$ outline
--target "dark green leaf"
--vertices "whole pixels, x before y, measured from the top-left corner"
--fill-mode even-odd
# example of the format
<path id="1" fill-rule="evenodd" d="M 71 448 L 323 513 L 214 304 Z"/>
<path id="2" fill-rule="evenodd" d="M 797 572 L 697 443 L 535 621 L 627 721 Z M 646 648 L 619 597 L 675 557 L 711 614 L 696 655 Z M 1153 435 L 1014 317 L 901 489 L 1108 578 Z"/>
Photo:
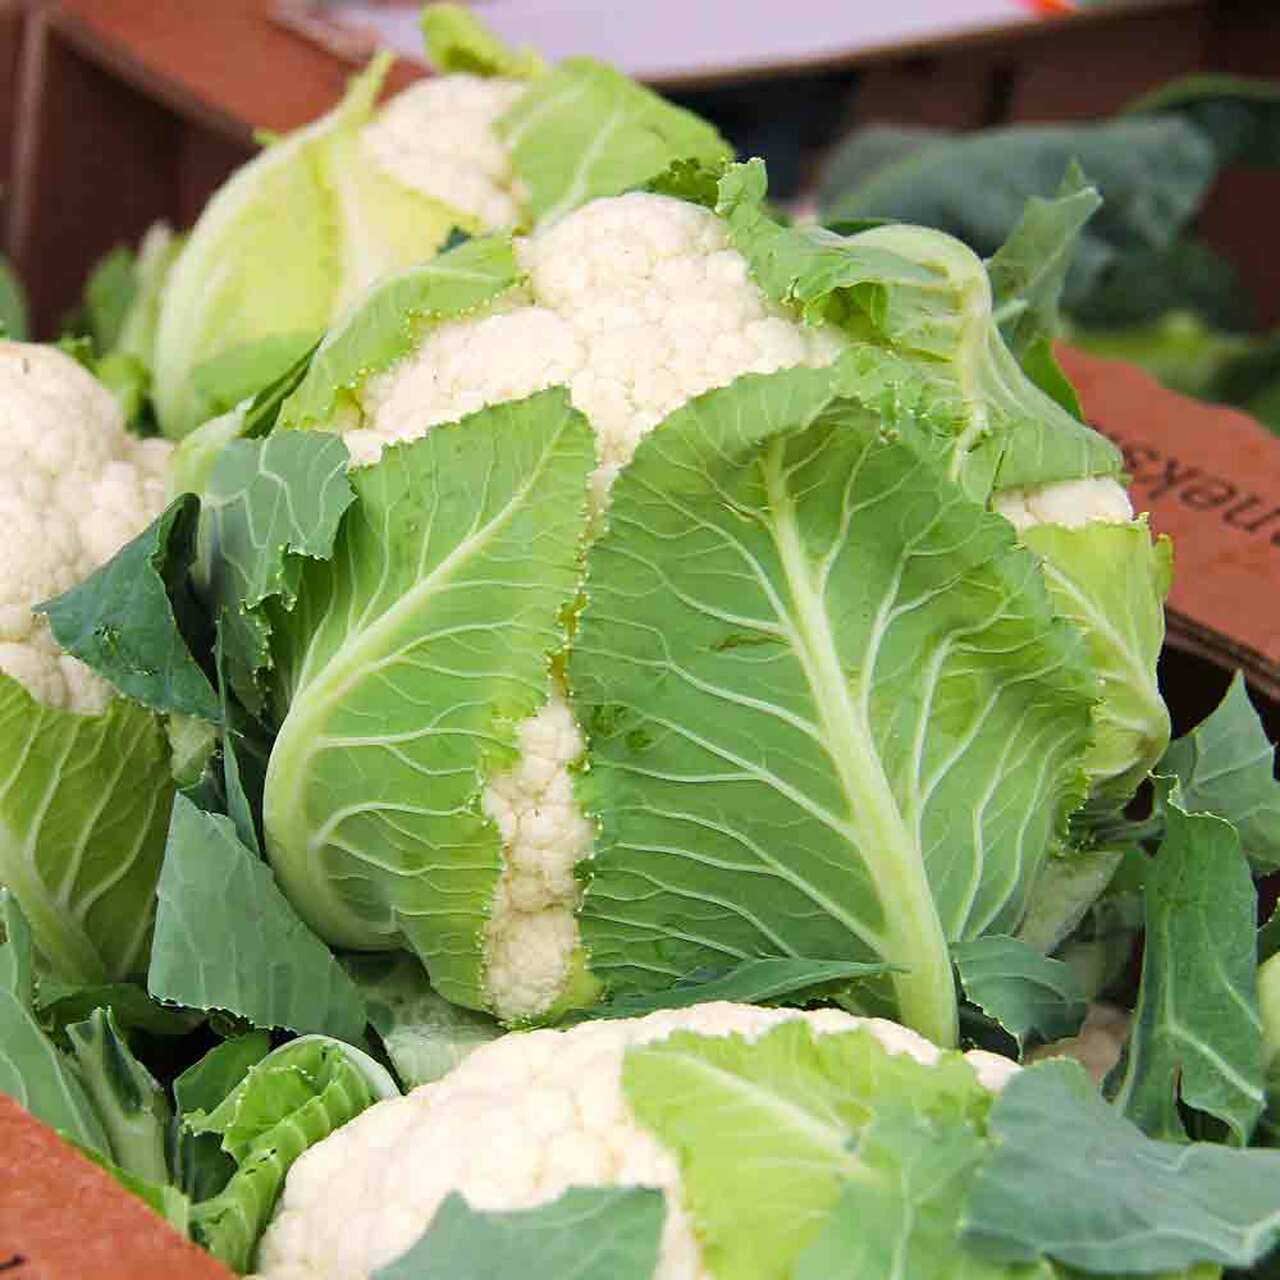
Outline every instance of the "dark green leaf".
<path id="1" fill-rule="evenodd" d="M 250 397 L 261 397 L 280 385 L 300 364 L 305 372 L 306 362 L 319 340 L 314 332 L 303 332 L 271 335 L 219 353 L 195 368 L 191 375 L 193 390 L 199 399 L 201 420 L 222 415 Z M 284 397 L 278 396 L 277 406 Z"/>
<path id="2" fill-rule="evenodd" d="M 503 1034 L 503 1026 L 490 1016 L 450 1003 L 431 988 L 425 968 L 414 956 L 401 952 L 344 956 L 343 964 L 364 998 L 369 1019 L 402 1083 L 409 1089 L 442 1078 L 476 1049 Z"/>
<path id="3" fill-rule="evenodd" d="M 266 1056 L 271 1047 L 267 1032 L 256 1031 L 224 1041 L 179 1075 L 172 1084 L 178 1115 L 175 1125 L 173 1166 L 175 1182 L 196 1201 L 202 1201 L 220 1192 L 235 1172 L 236 1164 L 222 1149 L 219 1135 L 190 1132 L 183 1122 L 184 1115 L 193 1111 L 212 1112 L 240 1084 L 249 1070 Z"/>
<path id="4" fill-rule="evenodd" d="M 1275 81 L 1216 74 L 1197 74 L 1173 81 L 1135 101 L 1127 110 L 1134 114 L 1176 114 L 1195 126 L 1213 144 L 1221 168 L 1236 164 L 1251 165 L 1280 165 L 1280 86 Z"/>
<path id="5" fill-rule="evenodd" d="M 1101 848 L 1068 851 L 1049 857 L 1033 887 L 1029 904 L 1017 935 L 1020 940 L 1046 955 L 1052 953 L 1076 929 L 1090 909 L 1113 882 L 1125 856 L 1123 849 Z"/>
<path id="6" fill-rule="evenodd" d="M 265 1031 L 254 1031 L 222 1042 L 176 1077 L 173 1083 L 174 1097 L 180 1111 L 211 1111 L 220 1104 L 242 1080 L 250 1068 L 266 1056 L 270 1049 L 270 1037 Z"/>
<path id="7" fill-rule="evenodd" d="M 642 1187 L 570 1188 L 555 1201 L 537 1208 L 508 1212 L 473 1211 L 456 1191 L 444 1199 L 426 1233 L 403 1256 L 374 1272 L 374 1280 L 493 1280 L 497 1277 L 519 1275 L 524 1280 L 651 1280 L 656 1266 L 665 1208 L 661 1191 Z"/>
<path id="8" fill-rule="evenodd" d="M 1280 784 L 1274 777 L 1275 751 L 1249 698 L 1243 677 L 1237 673 L 1220 705 L 1194 730 L 1170 744 L 1154 773 L 1178 779 L 1182 805 L 1187 811 L 1211 813 L 1228 821 L 1238 830 L 1242 847 L 1254 868 L 1265 871 L 1280 868 Z"/>
<path id="9" fill-rule="evenodd" d="M 1128 251 L 1113 259 L 1085 295 L 1071 298 L 1070 312 L 1073 325 L 1106 329 L 1155 322 L 1172 312 L 1196 313 L 1225 330 L 1243 330 L 1254 324 L 1256 308 L 1235 265 L 1203 244 L 1180 238 L 1168 246 Z"/>
<path id="10" fill-rule="evenodd" d="M 571 57 L 535 80 L 498 122 L 497 131 L 510 150 L 514 170 L 527 187 L 529 207 L 535 218 L 549 222 L 593 198 L 617 195 L 647 181 L 679 159 L 691 158 L 712 166 L 732 157 L 731 148 L 710 124 L 608 66 L 585 57 Z"/>
<path id="11" fill-rule="evenodd" d="M 968 1244 L 983 1256 L 999 1261 L 1031 1263 L 1046 1256 L 1089 1273 L 1109 1275 L 1156 1272 L 1210 1262 L 1246 1267 L 1261 1259 L 1280 1237 L 1280 1152 L 1240 1151 L 1206 1143 L 1178 1144 L 1150 1140 L 1102 1099 L 1081 1066 L 1059 1059 L 1030 1067 L 1011 1078 L 994 1103 L 987 1123 L 995 1148 L 977 1173 L 963 1218 Z"/>
<path id="12" fill-rule="evenodd" d="M 1015 228 L 987 264 L 994 297 L 995 314 L 1006 342 L 1020 360 L 1034 347 L 1058 335 L 1061 328 L 1059 310 L 1067 273 L 1082 231 L 1101 205 L 1101 197 L 1073 161 L 1068 167 L 1054 199 L 1031 196 Z"/>
<path id="13" fill-rule="evenodd" d="M 584 1011 L 580 1016 L 587 1019 L 632 1018 L 663 1009 L 685 1008 L 708 1001 L 727 1001 L 756 1004 L 791 1001 L 802 1004 L 806 994 L 812 996 L 821 989 L 844 985 L 853 980 L 893 972 L 893 965 L 834 960 L 817 960 L 794 957 L 746 959 L 730 968 L 693 974 L 670 987 L 652 992 L 629 994 Z"/>
<path id="14" fill-rule="evenodd" d="M 212 1112 L 192 1111 L 184 1116 L 184 1128 L 193 1135 L 216 1134 L 238 1167 L 226 1186 L 215 1196 L 196 1205 L 192 1217 L 193 1235 L 208 1251 L 239 1273 L 248 1270 L 259 1235 L 270 1217 L 287 1172 L 299 1155 L 380 1099 L 399 1095 L 389 1075 L 363 1052 L 323 1036 L 308 1036 L 287 1043 L 252 1066 L 227 1097 Z"/>
<path id="15" fill-rule="evenodd" d="M 852 173 L 848 186 L 825 182 L 824 219 L 886 217 L 949 231 L 985 257 L 995 253 L 1019 221 L 1029 198 L 1053 196 L 1069 163 L 1076 162 L 1100 190 L 1104 205 L 1080 234 L 1077 253 L 1067 273 L 1066 300 L 1071 312 L 1119 255 L 1167 247 L 1176 241 L 1201 205 L 1218 166 L 1214 148 L 1198 128 L 1187 121 L 1171 115 L 1067 125 L 1017 125 L 958 136 L 943 135 L 914 148 L 884 147 L 877 127 L 859 129 L 831 162 L 830 173 Z M 887 164 L 855 163 L 854 150 L 886 155 Z"/>
<path id="16" fill-rule="evenodd" d="M 107 1134 L 113 1163 L 126 1174 L 159 1187 L 170 1181 L 166 1152 L 170 1108 L 162 1087 L 131 1051 L 108 1009 L 95 1010 L 86 1021 L 68 1026 L 67 1033 L 83 1084 Z"/>
<path id="17" fill-rule="evenodd" d="M 268 867 L 240 843 L 231 819 L 203 812 L 180 794 L 175 799 L 164 865 L 158 888 L 158 907 L 148 986 L 154 996 L 192 1008 L 221 1010 L 236 1014 L 263 1028 L 283 1027 L 300 1032 L 324 1032 L 358 1044 L 367 1019 L 360 995 L 327 948 L 298 917 L 276 885 Z"/>
<path id="18" fill-rule="evenodd" d="M 220 714 L 216 694 L 205 673 L 196 662 L 181 629 L 174 598 L 181 595 L 194 555 L 199 502 L 189 494 L 176 499 L 155 521 L 78 587 L 37 608 L 48 615 L 52 632 L 61 646 L 91 667 L 128 697 L 155 710 L 182 713 L 216 722 Z"/>
<path id="19" fill-rule="evenodd" d="M 1075 976 L 1068 965 L 1041 953 L 1025 942 L 1012 937 L 989 935 L 953 945 L 952 953 L 966 997 L 1013 1036 L 1021 1049 L 1032 1036 L 1046 1041 L 1074 1035 L 1083 1020 L 1087 1006 Z"/>
<path id="20" fill-rule="evenodd" d="M 138 290 L 137 264 L 134 252 L 125 246 L 116 246 L 94 265 L 85 286 L 84 295 L 84 318 L 98 353 L 105 354 L 115 349 L 125 321 Z"/>
<path id="21" fill-rule="evenodd" d="M 0 337 L 18 341 L 24 340 L 27 336 L 28 327 L 26 298 L 21 283 L 6 259 L 0 254 Z"/>
<path id="22" fill-rule="evenodd" d="M 16 902 L 6 890 L 0 889 L 0 1091 L 9 1095 L 40 1120 L 86 1149 L 110 1156 L 109 1139 L 73 1063 L 59 1054 L 36 1020 L 32 1010 L 32 949 L 30 929 Z"/>
<path id="23" fill-rule="evenodd" d="M 210 612 L 218 620 L 228 682 L 240 701 L 256 716 L 265 707 L 260 675 L 270 662 L 270 625 L 261 606 L 270 599 L 286 610 L 292 607 L 304 558 L 326 559 L 331 553 L 340 520 L 355 497 L 346 477 L 347 451 L 339 436 L 328 432 L 279 431 L 259 440 L 234 439 L 225 445 L 212 468 L 202 500 L 200 528 L 200 586 Z"/>
<path id="24" fill-rule="evenodd" d="M 1059 364 L 1050 338 L 1040 337 L 1032 341 L 1021 354 L 1020 361 L 1024 372 L 1036 386 L 1074 417 L 1083 420 L 1083 411 L 1076 391 Z"/>
<path id="25" fill-rule="evenodd" d="M 962 1116 L 934 1117 L 901 1105 L 878 1112 L 856 1141 L 860 1176 L 847 1180 L 824 1228 L 797 1261 L 790 1280 L 884 1280 L 887 1276 L 909 1280 L 1013 1280 L 1014 1272 L 1004 1264 L 989 1262 L 965 1250 L 958 1237 L 960 1211 L 973 1176 L 984 1155 L 985 1144 L 974 1123 Z M 1051 1270 L 1019 1273 L 1020 1280 L 1050 1280 Z"/>
<path id="26" fill-rule="evenodd" d="M 1135 1021 L 1125 1058 L 1110 1085 L 1117 1108 L 1147 1133 L 1168 1140 L 1185 1136 L 1177 1102 L 1222 1120 L 1240 1146 L 1246 1142 L 1264 1104 L 1262 1038 L 1256 993 L 1255 892 L 1235 831 L 1227 822 L 1206 814 L 1188 814 L 1172 799 L 1166 803 L 1167 835 L 1148 871 L 1145 889 L 1146 940 Z"/>
<path id="27" fill-rule="evenodd" d="M 154 1000 L 141 985 L 125 983 L 87 985 L 63 982 L 57 979 L 41 977 L 37 984 L 35 1002 L 38 1019 L 56 1038 L 61 1036 L 69 1024 L 86 1020 L 95 1009 L 109 1010 L 118 1026 L 124 1031 L 141 1031 L 151 1035 L 171 1037 L 185 1035 L 201 1022 L 201 1015 L 190 1010 L 169 1008 Z"/>

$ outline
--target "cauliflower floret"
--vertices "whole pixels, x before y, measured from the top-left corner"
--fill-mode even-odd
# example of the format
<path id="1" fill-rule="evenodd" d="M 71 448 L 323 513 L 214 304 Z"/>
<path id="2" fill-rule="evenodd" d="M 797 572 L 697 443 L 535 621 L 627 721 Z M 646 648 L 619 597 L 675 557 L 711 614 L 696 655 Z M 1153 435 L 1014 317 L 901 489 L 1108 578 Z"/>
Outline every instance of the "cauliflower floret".
<path id="1" fill-rule="evenodd" d="M 992 500 L 993 508 L 1021 531 L 1039 524 L 1055 524 L 1070 528 L 1079 528 L 1093 522 L 1126 523 L 1133 519 L 1134 513 L 1127 493 L 1119 482 L 1108 476 L 1057 482 L 1031 488 L 1011 489 L 995 494 Z"/>
<path id="2" fill-rule="evenodd" d="M 43 619 L 31 607 L 66 591 L 84 579 L 140 531 L 164 507 L 170 444 L 159 440 L 139 440 L 126 433 L 118 403 L 110 392 L 69 356 L 49 346 L 0 341 L 0 520 L 6 532 L 0 544 L 0 670 L 17 680 L 41 703 L 91 715 L 106 708 L 110 688 L 77 660 L 60 651 Z"/>
<path id="3" fill-rule="evenodd" d="M 365 387 L 362 423 L 344 436 L 357 464 L 374 463 L 388 443 L 421 438 L 431 427 L 485 407 L 563 384 L 596 433 L 597 464 L 592 483 L 596 505 L 604 506 L 609 487 L 645 435 L 688 400 L 746 373 L 830 364 L 843 345 L 835 332 L 794 322 L 751 281 L 745 259 L 731 247 L 722 221 L 701 206 L 654 194 L 636 193 L 598 200 L 517 242 L 517 256 L 528 281 L 490 312 L 437 326 L 411 355 Z M 524 758 L 513 772 L 491 780 L 483 805 L 502 833 L 506 863 L 487 932 L 488 987 L 494 1010 L 507 1019 L 545 1011 L 567 980 L 577 942 L 573 864 L 590 854 L 590 828 L 574 805 L 570 769 L 583 747 L 564 697 L 553 691 L 549 703 L 518 731 Z"/>
<path id="4" fill-rule="evenodd" d="M 402 1097 L 378 1103 L 299 1158 L 289 1172 L 278 1210 L 259 1247 L 262 1280 L 358 1280 L 402 1254 L 423 1233 L 446 1194 L 458 1190 L 476 1210 L 523 1209 L 553 1201 L 571 1186 L 645 1185 L 663 1189 L 668 1206 L 655 1280 L 708 1280 L 688 1216 L 681 1203 L 677 1160 L 630 1115 L 620 1074 L 626 1050 L 686 1029 L 713 1036 L 737 1034 L 753 1040 L 784 1021 L 803 1018 L 818 1035 L 867 1027 L 885 1048 L 931 1065 L 940 1051 L 912 1031 L 883 1020 L 858 1018 L 833 1008 L 808 1012 L 713 1003 L 634 1019 L 585 1023 L 566 1031 L 543 1030 L 508 1035 L 479 1048 L 448 1076 Z M 980 1051 L 966 1055 L 984 1087 L 998 1090 L 1017 1067 L 1007 1060 Z"/>
<path id="5" fill-rule="evenodd" d="M 526 193 L 514 173 L 509 151 L 494 126 L 528 87 L 521 81 L 456 74 L 426 79 L 397 94 L 376 119 L 361 130 L 359 144 L 366 158 L 390 177 L 472 218 L 486 231 L 519 224 Z"/>

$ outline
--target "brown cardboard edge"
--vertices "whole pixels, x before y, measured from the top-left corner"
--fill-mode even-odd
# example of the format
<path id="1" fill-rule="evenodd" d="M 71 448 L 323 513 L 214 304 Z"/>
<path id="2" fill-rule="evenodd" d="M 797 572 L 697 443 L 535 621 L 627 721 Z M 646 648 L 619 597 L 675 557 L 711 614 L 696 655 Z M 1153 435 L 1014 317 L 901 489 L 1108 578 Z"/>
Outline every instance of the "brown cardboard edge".
<path id="1" fill-rule="evenodd" d="M 1016 25 L 983 25 L 936 40 L 926 38 L 839 50 L 821 56 L 745 64 L 732 70 L 710 69 L 647 77 L 645 82 L 663 89 L 696 90 L 754 77 L 795 76 L 880 65 L 903 59 L 973 51 L 996 46 L 1016 52 L 1011 46 L 1054 35 L 1061 28 L 1105 27 L 1142 13 L 1191 9 L 1203 6 L 1207 0 L 1129 0 L 1119 7 L 1100 6 L 1071 13 L 1039 15 L 1038 20 Z M 269 9 L 272 20 L 349 61 L 360 62 L 379 46 L 375 33 L 321 14 L 324 0 L 272 0 Z M 415 64 L 428 71 L 426 60 L 414 60 Z"/>
<path id="2" fill-rule="evenodd" d="M 1280 673 L 1266 658 L 1250 648 L 1240 645 L 1227 636 L 1204 626 L 1174 610 L 1168 609 L 1166 613 L 1166 643 L 1170 646 L 1211 662 L 1229 672 L 1240 670 L 1250 684 L 1271 700 L 1280 702 Z"/>
<path id="3" fill-rule="evenodd" d="M 232 1273 L 181 1235 L 98 1166 L 79 1153 L 7 1095 L 0 1093 L 0 1271 L 16 1280 L 84 1280 L 88 1277 L 125 1280 L 232 1280 Z"/>
<path id="4" fill-rule="evenodd" d="M 1086 419 L 1107 417 L 1104 407 L 1092 400 L 1089 385 L 1080 385 L 1080 376 L 1087 370 L 1090 375 L 1086 382 L 1101 381 L 1110 389 L 1140 392 L 1153 402 L 1168 404 L 1171 413 L 1180 413 L 1204 421 L 1206 450 L 1212 452 L 1214 439 L 1210 429 L 1213 419 L 1230 421 L 1238 429 L 1243 428 L 1265 444 L 1269 442 L 1280 472 L 1280 438 L 1272 437 L 1260 424 L 1238 409 L 1194 400 L 1165 388 L 1142 369 L 1122 361 L 1094 356 L 1073 348 L 1067 343 L 1058 343 L 1057 352 L 1068 377 L 1078 384 Z M 1270 699 L 1280 700 L 1280 666 L 1253 646 L 1185 610 L 1172 606 L 1166 608 L 1167 645 L 1211 662 L 1227 671 L 1240 670 L 1254 687 Z M 1177 542 L 1175 538 L 1174 549 L 1176 576 Z"/>

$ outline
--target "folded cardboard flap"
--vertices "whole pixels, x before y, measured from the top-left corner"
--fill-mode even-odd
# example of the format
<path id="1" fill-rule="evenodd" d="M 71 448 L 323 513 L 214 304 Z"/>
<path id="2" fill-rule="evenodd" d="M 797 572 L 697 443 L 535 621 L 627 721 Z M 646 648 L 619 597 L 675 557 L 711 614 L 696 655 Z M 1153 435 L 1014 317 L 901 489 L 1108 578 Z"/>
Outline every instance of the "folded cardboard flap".
<path id="1" fill-rule="evenodd" d="M 1163 388 L 1142 371 L 1121 362 L 1099 359 L 1063 346 L 1058 351 L 1065 371 L 1077 388 L 1086 419 L 1122 449 L 1135 509 L 1149 512 L 1153 529 L 1173 538 L 1175 573 L 1168 605 L 1169 642 L 1231 669 L 1240 668 L 1251 683 L 1270 698 L 1280 698 L 1280 440 L 1243 412 L 1197 402 Z"/>
<path id="2" fill-rule="evenodd" d="M 0 1274 L 10 1280 L 164 1280 L 232 1280 L 231 1272 L 177 1233 L 139 1199 L 122 1188 L 111 1176 L 69 1146 L 9 1097 L 0 1092 Z"/>

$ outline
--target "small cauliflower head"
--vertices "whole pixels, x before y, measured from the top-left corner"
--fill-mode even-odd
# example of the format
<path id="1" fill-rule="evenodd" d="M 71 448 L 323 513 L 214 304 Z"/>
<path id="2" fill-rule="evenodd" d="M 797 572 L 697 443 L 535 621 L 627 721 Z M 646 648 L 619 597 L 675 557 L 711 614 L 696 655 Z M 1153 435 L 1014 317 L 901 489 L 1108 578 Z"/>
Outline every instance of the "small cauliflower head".
<path id="1" fill-rule="evenodd" d="M 686 1032 L 765 1050 L 762 1040 L 786 1024 L 803 1023 L 815 1039 L 868 1032 L 874 1043 L 855 1036 L 846 1041 L 851 1062 L 866 1064 L 873 1054 L 903 1055 L 926 1068 L 960 1064 L 911 1030 L 879 1019 L 862 1019 L 832 1008 L 806 1012 L 725 1003 L 710 1003 L 634 1019 L 588 1022 L 566 1031 L 544 1030 L 510 1034 L 475 1051 L 445 1079 L 373 1107 L 300 1157 L 291 1168 L 276 1213 L 259 1246 L 258 1265 L 262 1280 L 359 1280 L 399 1257 L 423 1234 L 446 1195 L 458 1191 L 475 1210 L 522 1210 L 552 1202 L 571 1187 L 644 1186 L 662 1189 L 667 1207 L 655 1280 L 709 1280 L 698 1229 L 699 1213 L 682 1184 L 682 1168 L 699 1158 L 698 1144 L 715 1137 L 721 1162 L 733 1163 L 735 1144 L 749 1157 L 751 1142 L 739 1132 L 701 1133 L 680 1151 L 638 1114 L 624 1068 L 628 1051 Z M 972 1072 L 959 1069 L 960 1088 L 998 1090 L 1017 1067 L 1006 1059 L 977 1051 L 965 1055 Z M 845 1110 L 802 1096 L 800 1106 L 813 1105 L 817 1126 Z M 872 1096 L 858 1098 L 871 1111 L 888 1075 L 868 1068 Z M 779 1074 L 766 1078 L 761 1095 L 779 1085 Z M 780 1079 L 809 1083 L 797 1068 Z M 760 1206 L 742 1203 L 740 1213 L 751 1216 Z"/>
<path id="2" fill-rule="evenodd" d="M 602 511 L 610 486 L 646 434 L 687 401 L 744 374 L 830 364 L 845 344 L 831 329 L 802 325 L 763 295 L 717 216 L 702 207 L 657 194 L 635 193 L 597 200 L 515 243 L 525 281 L 486 311 L 436 325 L 407 357 L 365 383 L 358 412 L 339 423 L 356 466 L 374 465 L 388 446 L 413 440 L 486 406 L 519 399 L 562 385 L 594 431 L 597 464 L 591 480 L 591 503 Z M 504 865 L 484 934 L 488 1005 L 509 1020 L 545 1013 L 572 983 L 578 944 L 576 863 L 590 855 L 592 831 L 575 803 L 572 770 L 585 745 L 562 689 L 553 679 L 544 708 L 516 730 L 521 756 L 516 766 L 491 778 L 482 805 L 502 836 Z"/>
<path id="3" fill-rule="evenodd" d="M 1136 518 L 1125 488 L 1112 477 L 1087 477 L 1026 488 L 1008 489 L 994 494 L 991 506 L 1013 524 L 1021 540 L 1040 557 L 1046 585 L 1056 609 L 1083 633 L 1099 684 L 1100 698 L 1094 713 L 1094 740 L 1084 762 L 1092 802 L 1107 808 L 1124 804 L 1162 754 L 1169 740 L 1170 720 L 1157 683 L 1157 663 L 1164 636 L 1164 601 L 1171 575 L 1171 554 L 1167 538 L 1152 540 L 1144 517 Z"/>
<path id="4" fill-rule="evenodd" d="M 364 157 L 388 178 L 459 212 L 472 229 L 488 231 L 519 225 L 524 219 L 527 193 L 514 172 L 510 152 L 497 129 L 498 122 L 528 88 L 526 81 L 453 72 L 418 82 L 398 94 L 360 131 L 358 144 Z"/>
<path id="5" fill-rule="evenodd" d="M 170 445 L 164 441 L 139 439 L 126 432 L 118 401 L 73 358 L 50 346 L 0 341 L 0 520 L 6 532 L 0 544 L 0 670 L 14 679 L 42 704 L 89 715 L 103 711 L 110 697 L 109 686 L 54 642 L 45 619 L 33 607 L 76 586 L 135 536 L 159 513 L 165 502 Z"/>

